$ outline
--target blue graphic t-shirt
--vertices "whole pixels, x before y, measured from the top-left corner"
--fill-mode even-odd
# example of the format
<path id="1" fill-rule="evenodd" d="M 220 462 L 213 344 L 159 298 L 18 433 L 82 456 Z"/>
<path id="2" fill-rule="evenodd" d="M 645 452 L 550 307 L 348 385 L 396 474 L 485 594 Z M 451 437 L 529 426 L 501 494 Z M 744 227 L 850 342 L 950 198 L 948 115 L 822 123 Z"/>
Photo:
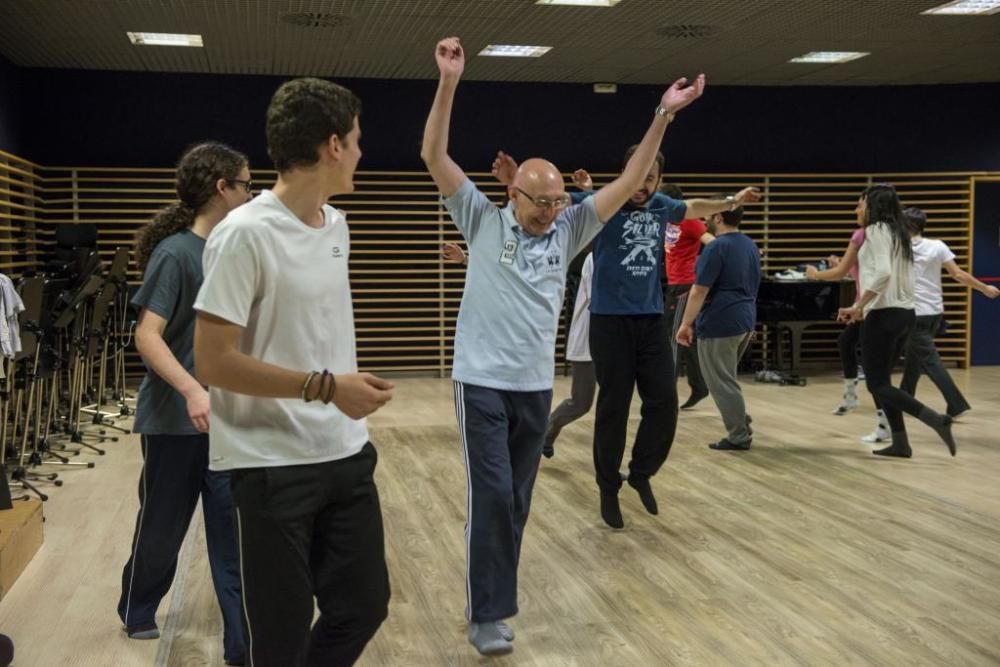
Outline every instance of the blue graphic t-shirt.
<path id="1" fill-rule="evenodd" d="M 627 202 L 609 221 L 593 241 L 594 267 L 590 313 L 602 315 L 634 315 L 663 314 L 662 276 L 664 239 L 667 224 L 682 221 L 686 211 L 686 202 L 672 199 L 661 193 L 655 193 L 646 207 L 636 207 Z M 579 202 L 592 193 L 573 193 L 574 202 Z"/>

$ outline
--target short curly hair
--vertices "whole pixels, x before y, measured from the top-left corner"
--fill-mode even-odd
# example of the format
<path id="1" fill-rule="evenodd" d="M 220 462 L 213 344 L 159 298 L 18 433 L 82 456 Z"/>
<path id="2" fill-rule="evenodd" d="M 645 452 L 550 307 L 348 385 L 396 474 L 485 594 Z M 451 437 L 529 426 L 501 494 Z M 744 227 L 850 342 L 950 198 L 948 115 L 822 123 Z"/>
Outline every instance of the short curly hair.
<path id="1" fill-rule="evenodd" d="M 361 101 L 351 90 L 332 82 L 316 78 L 299 78 L 287 82 L 280 86 L 271 99 L 266 116 L 266 135 L 269 155 L 279 173 L 284 172 L 298 166 L 310 166 L 318 162 L 318 147 L 334 134 L 343 140 L 353 127 L 355 118 L 361 114 Z"/>

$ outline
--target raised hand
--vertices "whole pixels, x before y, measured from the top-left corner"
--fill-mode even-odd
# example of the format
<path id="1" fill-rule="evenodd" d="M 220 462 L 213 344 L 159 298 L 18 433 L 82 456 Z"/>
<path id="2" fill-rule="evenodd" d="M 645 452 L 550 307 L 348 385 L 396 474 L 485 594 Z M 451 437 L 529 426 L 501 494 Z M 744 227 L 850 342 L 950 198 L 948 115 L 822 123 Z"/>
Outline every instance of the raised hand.
<path id="1" fill-rule="evenodd" d="M 576 187 L 582 191 L 589 192 L 593 190 L 593 182 L 591 177 L 587 171 L 583 169 L 579 169 L 573 172 L 573 182 Z"/>
<path id="2" fill-rule="evenodd" d="M 676 113 L 690 104 L 695 100 L 702 95 L 705 85 L 705 74 L 699 74 L 691 85 L 686 87 L 687 79 L 683 77 L 674 82 L 664 93 L 659 104 L 669 112 Z"/>
<path id="3" fill-rule="evenodd" d="M 987 298 L 994 299 L 1000 297 L 1000 290 L 995 286 L 989 285 L 984 293 Z"/>
<path id="4" fill-rule="evenodd" d="M 502 151 L 498 151 L 497 156 L 493 162 L 491 172 L 496 179 L 501 183 L 505 185 L 511 185 L 514 180 L 518 166 L 516 162 L 513 158 Z"/>
<path id="5" fill-rule="evenodd" d="M 448 37 L 438 42 L 435 51 L 435 58 L 442 78 L 451 79 L 457 81 L 461 76 L 464 70 L 465 59 L 463 50 L 458 37 Z"/>
<path id="6" fill-rule="evenodd" d="M 450 242 L 442 245 L 441 254 L 443 258 L 451 262 L 466 265 L 466 254 L 457 243 Z"/>
<path id="7" fill-rule="evenodd" d="M 336 387 L 332 401 L 336 407 L 349 417 L 356 420 L 368 416 L 387 403 L 392 397 L 393 383 L 375 376 L 369 373 L 356 373 L 350 374 L 336 375 Z"/>
<path id="8" fill-rule="evenodd" d="M 762 195 L 759 189 L 755 187 L 747 187 L 737 193 L 734 197 L 738 206 L 743 206 L 745 203 L 761 201 Z"/>

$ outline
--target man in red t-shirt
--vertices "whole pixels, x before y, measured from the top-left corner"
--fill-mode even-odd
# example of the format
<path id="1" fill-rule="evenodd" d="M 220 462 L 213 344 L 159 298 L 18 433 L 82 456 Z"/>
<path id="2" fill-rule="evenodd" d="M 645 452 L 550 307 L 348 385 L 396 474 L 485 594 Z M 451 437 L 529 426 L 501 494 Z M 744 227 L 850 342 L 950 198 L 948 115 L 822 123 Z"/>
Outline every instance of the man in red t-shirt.
<path id="1" fill-rule="evenodd" d="M 695 266 L 701 246 L 712 241 L 715 237 L 708 232 L 705 223 L 699 219 L 686 219 L 676 224 L 667 223 L 664 246 L 665 268 L 668 286 L 665 295 L 665 313 L 667 318 L 672 321 L 670 341 L 675 361 L 675 371 L 678 375 L 682 366 L 686 367 L 687 379 L 692 394 L 680 409 L 690 409 L 708 395 L 708 389 L 701 375 L 696 340 L 690 346 L 677 348 L 676 336 L 688 298 L 688 294 L 695 279 Z M 668 182 L 660 189 L 666 196 L 683 201 L 683 193 L 677 185 Z"/>

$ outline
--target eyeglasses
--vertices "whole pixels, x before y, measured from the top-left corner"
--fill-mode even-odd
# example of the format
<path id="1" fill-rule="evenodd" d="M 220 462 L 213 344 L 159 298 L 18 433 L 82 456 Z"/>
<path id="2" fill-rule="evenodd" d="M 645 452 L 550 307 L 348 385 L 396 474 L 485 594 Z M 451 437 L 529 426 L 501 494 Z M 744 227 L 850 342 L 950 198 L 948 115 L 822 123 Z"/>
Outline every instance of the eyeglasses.
<path id="1" fill-rule="evenodd" d="M 533 197 L 519 187 L 514 187 L 518 192 L 526 197 L 532 204 L 541 209 L 554 209 L 558 210 L 563 209 L 570 205 L 571 201 L 571 197 L 567 194 L 562 195 L 553 201 L 542 197 L 537 198 Z"/>
<path id="2" fill-rule="evenodd" d="M 243 186 L 247 193 L 252 193 L 253 189 L 253 184 L 252 180 L 227 179 L 227 183 L 231 185 L 239 184 L 239 185 Z"/>

